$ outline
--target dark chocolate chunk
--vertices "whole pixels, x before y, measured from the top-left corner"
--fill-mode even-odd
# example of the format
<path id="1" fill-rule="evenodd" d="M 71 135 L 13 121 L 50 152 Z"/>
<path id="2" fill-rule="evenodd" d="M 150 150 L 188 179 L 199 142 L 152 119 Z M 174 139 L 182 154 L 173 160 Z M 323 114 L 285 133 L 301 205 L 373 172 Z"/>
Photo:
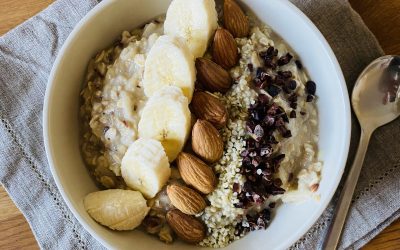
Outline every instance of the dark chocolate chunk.
<path id="1" fill-rule="evenodd" d="M 298 69 L 301 70 L 303 69 L 303 66 L 300 60 L 295 60 L 295 63 Z"/>
<path id="2" fill-rule="evenodd" d="M 287 54 L 279 58 L 277 62 L 278 66 L 282 66 L 288 64 L 291 60 L 294 57 L 289 53 L 287 53 Z"/>
<path id="3" fill-rule="evenodd" d="M 297 85 L 297 82 L 295 80 L 291 80 L 287 82 L 285 86 L 290 90 L 292 90 L 292 91 L 296 89 Z"/>
<path id="4" fill-rule="evenodd" d="M 254 71 L 254 67 L 253 64 L 249 63 L 247 66 L 250 72 L 253 72 Z"/>
<path id="5" fill-rule="evenodd" d="M 315 95 L 316 91 L 316 85 L 314 81 L 307 81 L 305 86 L 307 93 L 311 95 Z"/>
<path id="6" fill-rule="evenodd" d="M 280 92 L 282 90 L 277 86 L 273 84 L 272 84 L 268 86 L 266 90 L 268 93 L 269 94 L 273 97 L 277 96 Z"/>

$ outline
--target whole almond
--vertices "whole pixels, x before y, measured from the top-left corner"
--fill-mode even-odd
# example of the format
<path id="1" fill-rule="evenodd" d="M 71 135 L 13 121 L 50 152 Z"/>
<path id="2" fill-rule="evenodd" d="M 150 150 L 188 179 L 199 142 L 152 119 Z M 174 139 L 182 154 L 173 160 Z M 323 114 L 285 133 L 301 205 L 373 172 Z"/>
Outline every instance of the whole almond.
<path id="1" fill-rule="evenodd" d="M 205 120 L 198 119 L 193 127 L 192 132 L 192 148 L 195 153 L 201 158 L 205 161 L 209 163 L 214 163 L 222 157 L 223 151 L 224 146 L 223 141 L 217 129 L 209 122 Z"/>
<path id="2" fill-rule="evenodd" d="M 239 59 L 238 54 L 238 48 L 235 40 L 231 33 L 227 30 L 222 28 L 218 28 L 215 34 L 213 44 L 212 50 L 213 60 L 218 64 L 227 70 L 231 68 L 237 64 Z"/>
<path id="3" fill-rule="evenodd" d="M 233 0 L 226 0 L 224 1 L 223 10 L 223 19 L 225 27 L 231 32 L 234 37 L 238 37 L 239 38 L 243 37 L 247 37 L 249 33 L 249 21 L 247 17 L 244 13 L 239 5 Z"/>
<path id="4" fill-rule="evenodd" d="M 182 212 L 189 215 L 194 215 L 199 213 L 205 209 L 206 203 L 203 197 L 198 193 L 192 189 L 181 185 L 172 184 L 167 187 L 167 192 L 168 196 L 171 201 L 172 205 L 179 209 Z"/>
<path id="5" fill-rule="evenodd" d="M 200 119 L 206 120 L 213 124 L 217 129 L 219 129 L 225 126 L 228 120 L 228 113 L 224 105 L 218 98 L 211 94 L 206 92 L 200 91 L 196 91 L 193 96 L 191 104 L 192 110 L 196 117 Z"/>
<path id="6" fill-rule="evenodd" d="M 195 64 L 197 72 L 197 79 L 199 80 L 206 90 L 213 92 L 217 92 L 226 93 L 230 88 L 232 84 L 232 79 L 228 71 L 227 71 L 219 65 L 208 59 L 202 58 L 197 58 Z"/>
<path id="7" fill-rule="evenodd" d="M 214 191 L 216 183 L 216 177 L 211 167 L 207 166 L 204 162 L 192 154 L 181 152 L 178 156 L 176 160 L 177 166 L 179 170 L 180 174 L 182 178 L 186 184 L 193 187 L 204 194 L 208 194 Z"/>
<path id="8" fill-rule="evenodd" d="M 175 209 L 168 212 L 166 216 L 168 224 L 169 224 L 173 231 L 177 234 L 179 238 L 186 242 L 191 243 L 197 243 L 201 241 L 205 238 L 205 233 L 206 229 L 203 223 L 194 217 L 189 215 L 187 215 L 176 209 Z"/>

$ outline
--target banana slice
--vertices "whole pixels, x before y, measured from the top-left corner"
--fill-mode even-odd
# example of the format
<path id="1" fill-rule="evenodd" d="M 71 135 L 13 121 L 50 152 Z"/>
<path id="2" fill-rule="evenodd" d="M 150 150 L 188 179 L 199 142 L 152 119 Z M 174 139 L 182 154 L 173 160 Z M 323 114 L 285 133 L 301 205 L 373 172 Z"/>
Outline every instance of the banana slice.
<path id="1" fill-rule="evenodd" d="M 218 26 L 218 19 L 214 0 L 173 0 L 167 11 L 166 18 L 164 25 L 164 34 L 182 37 L 188 45 L 190 50 L 195 57 L 195 58 L 203 56 L 206 50 L 210 40 Z"/>
<path id="2" fill-rule="evenodd" d="M 90 193 L 84 199 L 84 207 L 92 218 L 101 224 L 115 230 L 131 230 L 140 225 L 150 209 L 147 205 L 145 200 L 140 192 L 128 190 L 116 189 L 107 190 Z"/>
<path id="3" fill-rule="evenodd" d="M 128 187 L 139 191 L 147 198 L 153 198 L 162 188 L 170 177 L 171 171 L 166 154 L 160 142 L 153 139 L 147 139 L 141 138 L 132 143 L 129 147 L 122 160 L 121 167 L 121 174 Z"/>
<path id="4" fill-rule="evenodd" d="M 154 94 L 148 101 L 143 109 L 140 121 L 138 127 L 139 138 L 151 138 L 160 141 L 167 155 L 170 163 L 174 160 L 181 151 L 188 137 L 191 123 L 191 114 L 188 105 L 188 101 L 179 88 L 174 86 L 169 86 L 163 88 Z"/>
<path id="5" fill-rule="evenodd" d="M 191 101 L 194 89 L 194 84 L 196 77 L 195 65 L 194 58 L 186 44 L 179 37 L 161 36 L 157 40 L 151 49 L 147 57 L 145 64 L 143 83 L 145 95 L 150 98 L 154 93 L 162 88 L 162 87 L 171 85 L 180 87 L 187 98 Z"/>

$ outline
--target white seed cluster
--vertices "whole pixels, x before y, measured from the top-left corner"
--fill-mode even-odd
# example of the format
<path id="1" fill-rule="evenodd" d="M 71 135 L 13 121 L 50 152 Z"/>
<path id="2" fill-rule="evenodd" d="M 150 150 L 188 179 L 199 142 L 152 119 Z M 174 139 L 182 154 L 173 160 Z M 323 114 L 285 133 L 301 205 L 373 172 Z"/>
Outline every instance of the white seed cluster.
<path id="1" fill-rule="evenodd" d="M 231 70 L 231 75 L 236 82 L 232 87 L 230 91 L 224 95 L 217 93 L 216 94 L 225 105 L 229 113 L 230 118 L 225 128 L 220 131 L 221 132 L 225 147 L 223 156 L 218 163 L 214 166 L 214 170 L 219 174 L 219 182 L 215 191 L 208 195 L 208 199 L 212 205 L 207 207 L 202 215 L 202 220 L 206 223 L 208 230 L 208 236 L 199 244 L 202 246 L 212 247 L 216 248 L 223 247 L 239 237 L 234 235 L 236 223 L 241 220 L 241 216 L 243 213 L 243 209 L 234 207 L 234 204 L 238 202 L 237 195 L 232 188 L 234 183 L 244 184 L 245 178 L 239 173 L 242 161 L 241 152 L 244 150 L 245 142 L 244 138 L 245 134 L 245 127 L 247 116 L 247 111 L 249 107 L 256 99 L 257 93 L 248 86 L 251 79 L 250 72 L 247 66 L 251 53 L 241 53 L 240 66 Z"/>

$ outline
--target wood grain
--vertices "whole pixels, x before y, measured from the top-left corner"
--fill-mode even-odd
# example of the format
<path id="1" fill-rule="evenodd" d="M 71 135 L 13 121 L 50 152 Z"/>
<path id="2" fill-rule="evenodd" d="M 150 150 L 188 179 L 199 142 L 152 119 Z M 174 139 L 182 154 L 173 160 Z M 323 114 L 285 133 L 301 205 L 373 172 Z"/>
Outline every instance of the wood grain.
<path id="1" fill-rule="evenodd" d="M 400 54 L 400 0 L 350 0 L 353 6 L 360 14 L 368 26 L 376 36 L 387 54 Z M 4 189 L 0 186 L 0 249 L 38 249 L 38 246 L 29 226 L 24 217 L 8 196 Z M 0 0 L 0 36 L 35 14 L 54 1 L 52 0 Z M 386 250 L 396 250 L 400 249 L 400 219 L 387 228 L 363 248 L 365 250 L 371 250 L 375 249 Z"/>
<path id="2" fill-rule="evenodd" d="M 375 249 L 384 250 L 399 250 L 400 248 L 400 220 L 395 221 L 392 225 L 388 227 L 378 235 L 364 247 L 363 246 L 363 250 L 377 250 Z"/>
<path id="3" fill-rule="evenodd" d="M 0 35 L 3 34 L 42 10 L 54 1 L 52 0 L 0 0 Z"/>
<path id="4" fill-rule="evenodd" d="M 400 54 L 400 0 L 350 0 L 353 7 L 357 12 L 359 12 L 364 21 L 370 29 L 375 35 L 383 48 L 387 54 Z"/>
<path id="5" fill-rule="evenodd" d="M 24 217 L 9 197 L 3 187 L 0 187 L 0 249 L 39 249 L 38 245 L 26 220 Z"/>

